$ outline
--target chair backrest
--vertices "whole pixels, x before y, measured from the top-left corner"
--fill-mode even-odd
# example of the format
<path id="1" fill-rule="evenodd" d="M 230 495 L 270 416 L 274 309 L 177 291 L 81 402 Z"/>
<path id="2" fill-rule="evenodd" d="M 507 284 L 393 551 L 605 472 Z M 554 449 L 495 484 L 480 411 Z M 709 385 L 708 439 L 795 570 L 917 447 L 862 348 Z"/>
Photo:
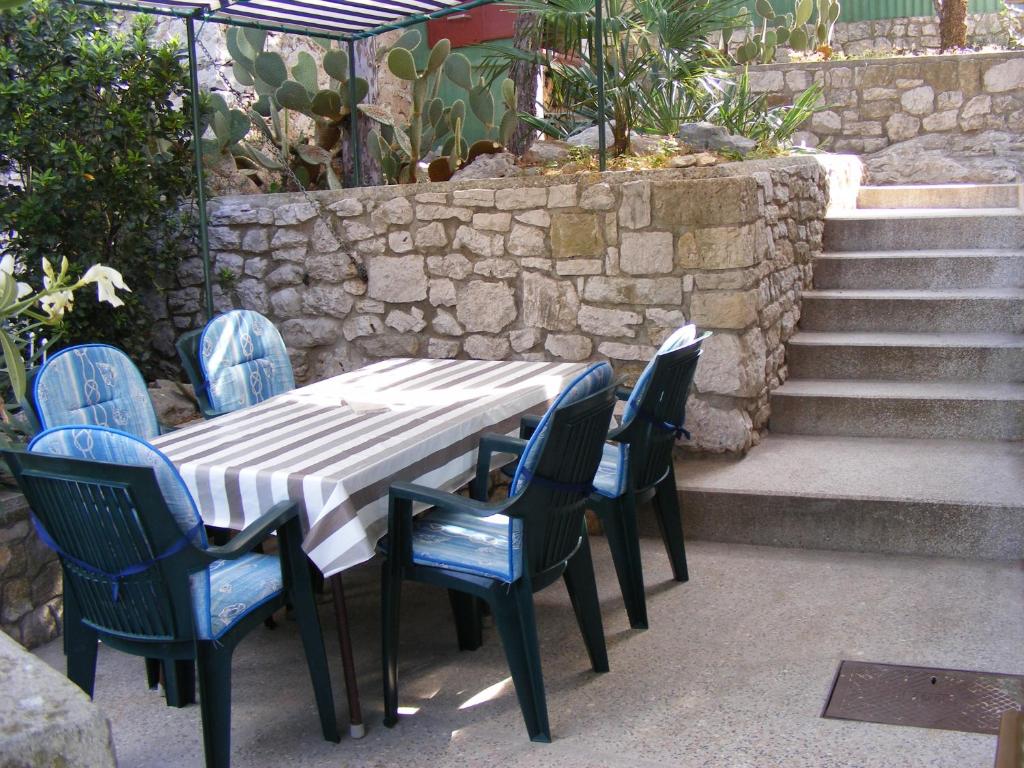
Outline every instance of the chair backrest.
<path id="1" fill-rule="evenodd" d="M 189 641 L 197 635 L 209 636 L 209 576 L 200 550 L 206 546 L 205 532 L 191 496 L 173 465 L 161 452 L 132 435 L 100 427 L 60 427 L 41 433 L 30 444 L 28 453 L 8 452 L 4 454 L 29 502 L 44 540 L 60 553 L 68 590 L 82 619 L 101 632 L 126 641 Z"/>
<path id="2" fill-rule="evenodd" d="M 233 310 L 212 319 L 203 330 L 199 343 L 199 362 L 211 408 L 218 412 L 225 413 L 258 403 L 295 388 L 292 368 L 282 337 L 272 322 L 259 313 L 249 310 Z"/>
<path id="3" fill-rule="evenodd" d="M 527 444 L 512 481 L 510 493 L 516 497 L 508 512 L 513 520 L 521 524 L 521 529 L 513 531 L 513 543 L 520 539 L 525 550 L 524 571 L 534 576 L 559 566 L 573 553 L 579 544 L 585 507 L 600 460 L 615 401 L 612 369 L 608 363 L 598 363 L 590 367 L 567 386 L 545 413 Z"/>
<path id="4" fill-rule="evenodd" d="M 70 425 L 90 425 L 103 426 L 130 433 L 144 439 L 151 439 L 159 434 L 159 424 L 144 379 L 129 357 L 121 350 L 105 344 L 88 344 L 66 348 L 51 355 L 35 375 L 29 395 L 30 402 L 42 429 Z"/>
<path id="5" fill-rule="evenodd" d="M 682 328 L 667 341 L 644 370 L 625 406 L 620 433 L 625 443 L 621 450 L 620 467 L 626 467 L 627 473 L 622 480 L 636 490 L 649 488 L 663 478 L 670 468 L 674 444 L 684 426 L 686 402 L 700 356 L 702 342 L 711 335 L 709 331 L 697 337 L 693 326 L 687 326 L 684 333 Z"/>
<path id="6" fill-rule="evenodd" d="M 192 387 L 200 411 L 205 418 L 211 418 L 221 414 L 210 405 L 206 380 L 203 376 L 199 356 L 199 346 L 204 328 L 187 332 L 179 337 L 175 344 L 184 371 Z"/>

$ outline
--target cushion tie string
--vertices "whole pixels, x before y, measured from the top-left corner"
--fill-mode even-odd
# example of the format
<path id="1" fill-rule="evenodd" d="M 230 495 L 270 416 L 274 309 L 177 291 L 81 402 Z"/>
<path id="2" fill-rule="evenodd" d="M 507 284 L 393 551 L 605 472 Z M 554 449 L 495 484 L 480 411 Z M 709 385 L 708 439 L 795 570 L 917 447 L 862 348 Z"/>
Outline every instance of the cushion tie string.
<path id="1" fill-rule="evenodd" d="M 111 580 L 112 600 L 118 603 L 120 592 L 120 585 L 122 580 L 130 576 L 136 575 L 152 568 L 157 562 L 170 557 L 178 553 L 188 546 L 203 528 L 204 523 L 198 522 L 168 548 L 153 558 L 129 565 L 117 572 L 111 572 L 103 570 L 72 555 L 59 546 L 34 514 L 30 514 L 36 532 L 42 542 L 61 557 L 71 562 L 83 570 Z"/>
<path id="2" fill-rule="evenodd" d="M 675 424 L 658 418 L 652 413 L 646 409 L 638 408 L 635 414 L 658 429 L 674 433 L 676 441 L 681 438 L 691 439 L 691 434 L 685 428 L 683 424 Z"/>
<path id="3" fill-rule="evenodd" d="M 569 493 L 581 493 L 589 495 L 593 489 L 592 484 L 588 483 L 573 484 L 560 482 L 535 473 L 523 466 L 520 470 L 522 476 L 526 479 L 527 483 L 535 482 L 543 487 L 549 488 L 562 491 Z"/>

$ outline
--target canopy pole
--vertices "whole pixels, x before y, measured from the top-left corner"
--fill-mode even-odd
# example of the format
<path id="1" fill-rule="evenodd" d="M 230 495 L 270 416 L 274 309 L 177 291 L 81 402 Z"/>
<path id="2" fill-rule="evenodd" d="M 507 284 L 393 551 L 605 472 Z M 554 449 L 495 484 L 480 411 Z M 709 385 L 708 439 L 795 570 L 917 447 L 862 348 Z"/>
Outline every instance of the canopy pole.
<path id="1" fill-rule="evenodd" d="M 598 127 L 599 171 L 605 171 L 607 164 L 607 152 L 605 131 L 606 121 L 606 103 L 603 40 L 603 0 L 595 0 L 595 40 L 596 46 L 595 55 L 597 70 Z"/>
<path id="2" fill-rule="evenodd" d="M 350 115 L 350 142 L 352 157 L 353 179 L 353 186 L 358 187 L 362 185 L 359 132 L 358 127 L 358 112 L 356 102 L 357 95 L 356 80 L 355 47 L 353 39 L 348 39 L 349 79 L 348 83 Z"/>
<path id="3" fill-rule="evenodd" d="M 193 145 L 196 174 L 200 245 L 203 269 L 205 296 L 205 304 L 207 320 L 213 318 L 213 300 L 208 235 L 208 225 L 203 165 L 201 137 L 202 131 L 200 111 L 199 86 L 194 18 L 190 16 L 185 19 L 189 60 L 190 88 L 192 109 Z"/>

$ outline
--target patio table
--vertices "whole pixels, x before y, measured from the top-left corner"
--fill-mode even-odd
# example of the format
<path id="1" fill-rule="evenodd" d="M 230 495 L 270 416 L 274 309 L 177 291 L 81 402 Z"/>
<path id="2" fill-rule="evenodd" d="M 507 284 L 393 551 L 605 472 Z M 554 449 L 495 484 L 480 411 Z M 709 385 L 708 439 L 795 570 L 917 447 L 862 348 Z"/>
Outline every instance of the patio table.
<path id="1" fill-rule="evenodd" d="M 394 481 L 409 481 L 455 491 L 473 477 L 479 437 L 488 432 L 515 433 L 522 415 L 542 412 L 567 382 L 585 367 L 579 364 L 542 362 L 411 359 L 390 359 L 273 397 L 252 407 L 186 427 L 152 440 L 178 468 L 207 524 L 240 530 L 277 501 L 297 500 L 308 530 L 302 547 L 331 584 L 335 603 L 353 736 L 363 732 L 340 572 L 372 558 L 377 541 L 387 532 L 388 488 Z"/>

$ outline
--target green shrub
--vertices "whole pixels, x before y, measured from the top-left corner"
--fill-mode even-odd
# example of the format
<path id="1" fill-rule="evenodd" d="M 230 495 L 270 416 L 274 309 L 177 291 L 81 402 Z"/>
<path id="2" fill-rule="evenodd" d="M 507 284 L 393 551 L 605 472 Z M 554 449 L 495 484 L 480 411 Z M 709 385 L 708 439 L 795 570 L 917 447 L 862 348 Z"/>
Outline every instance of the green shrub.
<path id="1" fill-rule="evenodd" d="M 133 289 L 121 311 L 114 313 L 99 308 L 94 297 L 83 294 L 67 320 L 62 342 L 105 341 L 123 347 L 145 370 L 151 367 L 152 318 L 139 296 L 155 289 L 192 248 L 193 227 L 187 203 L 193 187 L 189 117 L 179 105 L 187 102 L 187 73 L 176 44 L 153 45 L 148 38 L 153 21 L 139 16 L 128 32 L 111 31 L 108 13 L 51 0 L 37 0 L 14 10 L 0 12 L 0 253 L 13 255 L 29 282 L 41 283 L 41 257 L 70 259 L 73 274 L 83 274 L 92 264 L 103 263 L 120 271 Z"/>

